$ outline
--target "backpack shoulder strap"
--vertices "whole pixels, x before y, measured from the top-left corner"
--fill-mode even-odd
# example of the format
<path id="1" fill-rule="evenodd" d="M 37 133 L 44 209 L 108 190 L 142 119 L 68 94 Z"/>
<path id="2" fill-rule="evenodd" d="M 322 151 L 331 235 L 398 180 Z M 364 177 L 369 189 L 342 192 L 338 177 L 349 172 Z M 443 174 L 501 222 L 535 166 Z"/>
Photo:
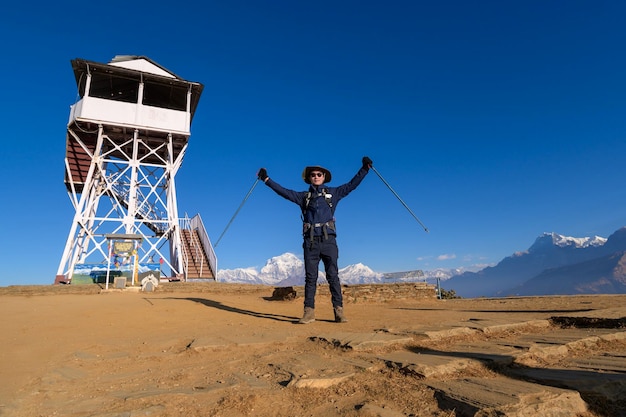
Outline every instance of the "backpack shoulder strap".
<path id="1" fill-rule="evenodd" d="M 312 194 L 311 191 L 308 191 L 306 195 L 305 199 L 302 206 L 301 205 L 302 212 L 303 217 L 304 215 L 304 214 L 309 206 Z"/>
<path id="2" fill-rule="evenodd" d="M 333 207 L 332 200 L 332 195 L 327 192 L 329 191 L 325 188 L 323 188 L 322 191 L 323 194 L 326 202 L 331 208 Z"/>

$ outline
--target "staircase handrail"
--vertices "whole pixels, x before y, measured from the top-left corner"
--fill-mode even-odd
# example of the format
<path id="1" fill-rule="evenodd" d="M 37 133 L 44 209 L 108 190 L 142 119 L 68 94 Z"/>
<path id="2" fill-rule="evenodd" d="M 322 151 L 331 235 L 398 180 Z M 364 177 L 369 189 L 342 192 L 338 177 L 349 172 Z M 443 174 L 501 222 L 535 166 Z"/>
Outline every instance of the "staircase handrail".
<path id="1" fill-rule="evenodd" d="M 180 255 L 181 257 L 182 255 L 183 271 L 184 281 L 186 282 L 188 279 L 189 257 L 185 250 L 181 246 Z M 187 214 L 185 212 L 185 216 L 183 219 L 179 219 L 180 230 L 179 237 L 182 241 L 183 239 L 182 230 L 189 230 L 190 226 L 190 220 Z"/>

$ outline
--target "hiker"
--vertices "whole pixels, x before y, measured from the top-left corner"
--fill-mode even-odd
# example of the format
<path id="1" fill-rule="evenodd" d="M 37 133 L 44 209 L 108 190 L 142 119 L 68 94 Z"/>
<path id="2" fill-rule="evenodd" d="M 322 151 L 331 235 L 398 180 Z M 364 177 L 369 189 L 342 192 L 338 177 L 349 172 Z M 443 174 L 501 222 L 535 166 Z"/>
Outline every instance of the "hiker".
<path id="1" fill-rule="evenodd" d="M 331 181 L 331 172 L 327 169 L 320 166 L 306 166 L 301 174 L 304 182 L 310 185 L 308 191 L 297 192 L 283 187 L 269 177 L 266 168 L 261 168 L 257 174 L 258 178 L 280 196 L 299 205 L 302 211 L 303 229 L 303 240 L 305 274 L 305 286 L 304 315 L 298 322 L 302 324 L 310 323 L 315 321 L 315 296 L 318 277 L 319 261 L 323 262 L 330 290 L 335 319 L 339 323 L 347 322 L 343 309 L 343 301 L 340 282 L 338 274 L 338 248 L 336 242 L 336 231 L 334 213 L 338 202 L 355 189 L 365 177 L 373 163 L 369 157 L 362 157 L 362 166 L 354 177 L 348 183 L 335 187 L 327 187 L 323 185 Z"/>

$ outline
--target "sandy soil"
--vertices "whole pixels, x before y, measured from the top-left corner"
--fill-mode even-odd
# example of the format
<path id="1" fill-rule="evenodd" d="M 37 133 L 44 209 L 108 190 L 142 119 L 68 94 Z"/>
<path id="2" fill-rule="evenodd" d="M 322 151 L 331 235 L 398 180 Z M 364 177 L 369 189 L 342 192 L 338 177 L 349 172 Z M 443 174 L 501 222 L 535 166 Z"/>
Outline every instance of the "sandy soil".
<path id="1" fill-rule="evenodd" d="M 344 324 L 334 323 L 330 300 L 317 295 L 316 322 L 306 325 L 295 324 L 302 312 L 302 298 L 289 301 L 271 301 L 272 288 L 221 284 L 167 292 L 162 285 L 155 292 L 115 291 L 96 293 L 81 290 L 76 293 L 59 285 L 55 290 L 38 289 L 0 288 L 0 312 L 3 317 L 0 334 L 0 415 L 5 416 L 322 416 L 455 416 L 454 411 L 441 409 L 431 390 L 418 379 L 401 373 L 376 360 L 379 348 L 360 351 L 339 348 L 319 341 L 316 336 L 336 332 L 360 334 L 382 332 L 412 336 L 416 346 L 423 342 L 418 335 L 429 329 L 444 329 L 479 320 L 495 323 L 518 322 L 548 318 L 562 313 L 623 306 L 626 296 L 598 296 L 452 300 L 409 300 L 384 303 L 357 303 L 344 306 L 349 322 Z M 291 382 L 302 377 L 340 378 L 339 382 L 320 388 L 298 388 Z"/>

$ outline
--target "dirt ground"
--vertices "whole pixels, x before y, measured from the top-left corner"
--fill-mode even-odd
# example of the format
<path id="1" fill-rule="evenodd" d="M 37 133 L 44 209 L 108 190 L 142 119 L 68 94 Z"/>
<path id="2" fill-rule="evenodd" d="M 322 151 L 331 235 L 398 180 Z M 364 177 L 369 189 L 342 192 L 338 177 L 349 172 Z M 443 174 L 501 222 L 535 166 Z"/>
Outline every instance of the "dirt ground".
<path id="1" fill-rule="evenodd" d="M 430 342 L 423 337 L 424 331 L 448 329 L 475 322 L 514 323 L 545 319 L 566 313 L 614 308 L 625 305 L 626 295 L 611 296 L 536 297 L 497 299 L 415 300 L 357 303 L 344 306 L 349 323 L 334 323 L 330 299 L 317 295 L 316 322 L 305 325 L 295 324 L 302 313 L 302 298 L 286 301 L 271 300 L 272 287 L 214 284 L 169 290 L 163 284 L 153 292 L 69 288 L 65 286 L 0 288 L 0 312 L 3 317 L 0 334 L 0 416 L 66 416 L 132 417 L 141 416 L 441 416 L 456 417 L 455 410 L 442 408 L 431 388 L 420 379 L 389 366 L 376 357 L 392 350 L 427 346 Z M 389 334 L 409 337 L 402 345 L 379 345 L 359 351 L 324 342 L 320 335 L 338 334 Z M 467 370 L 467 377 L 491 377 L 491 369 Z M 305 380 L 321 382 L 322 386 L 300 386 L 294 382 Z M 439 341 L 436 349 L 444 349 L 446 341 Z M 613 347 L 624 352 L 625 344 Z M 586 416 L 602 416 L 589 411 Z"/>

